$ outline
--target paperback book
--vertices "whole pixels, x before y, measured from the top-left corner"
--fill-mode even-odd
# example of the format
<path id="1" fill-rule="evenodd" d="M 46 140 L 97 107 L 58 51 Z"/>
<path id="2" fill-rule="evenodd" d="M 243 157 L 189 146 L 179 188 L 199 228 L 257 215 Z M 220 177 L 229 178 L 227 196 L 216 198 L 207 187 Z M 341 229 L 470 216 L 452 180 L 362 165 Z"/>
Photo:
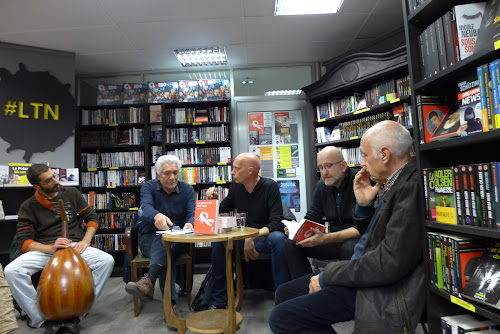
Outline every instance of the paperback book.
<path id="1" fill-rule="evenodd" d="M 211 200 L 197 200 L 195 210 L 194 233 L 197 234 L 217 234 L 217 221 L 219 206 L 218 200 L 213 199 Z"/>
<path id="2" fill-rule="evenodd" d="M 313 229 L 317 229 L 321 231 L 321 232 L 325 232 L 326 228 L 326 226 L 306 219 L 302 219 L 299 223 L 299 225 L 298 229 L 292 239 L 298 242 L 310 237 L 314 234 Z"/>

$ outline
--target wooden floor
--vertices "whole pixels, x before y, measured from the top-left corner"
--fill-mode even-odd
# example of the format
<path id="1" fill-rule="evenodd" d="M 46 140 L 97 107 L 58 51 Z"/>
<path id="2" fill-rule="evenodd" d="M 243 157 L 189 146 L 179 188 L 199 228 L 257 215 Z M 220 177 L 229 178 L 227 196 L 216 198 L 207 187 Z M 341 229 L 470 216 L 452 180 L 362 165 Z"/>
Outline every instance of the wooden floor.
<path id="1" fill-rule="evenodd" d="M 136 334 L 155 333 L 177 333 L 173 331 L 169 331 L 164 320 L 160 290 L 156 286 L 154 300 L 141 305 L 141 313 L 134 319 L 132 297 L 124 291 L 125 284 L 120 277 L 112 277 L 107 282 L 103 293 L 80 324 L 81 334 L 107 333 L 111 334 L 132 333 Z M 268 324 L 268 317 L 274 305 L 274 294 L 268 291 L 253 289 L 244 291 L 244 295 L 242 312 L 243 322 L 237 334 L 271 334 Z M 44 333 L 43 329 L 31 329 L 27 327 L 26 321 L 18 320 L 19 329 L 14 334 L 33 334 Z M 353 330 L 353 321 L 334 325 L 338 334 L 351 334 Z M 179 306 L 184 317 L 190 315 L 185 296 L 179 296 Z M 193 299 L 204 276 L 199 274 L 194 276 Z M 418 333 L 422 333 L 419 327 Z"/>

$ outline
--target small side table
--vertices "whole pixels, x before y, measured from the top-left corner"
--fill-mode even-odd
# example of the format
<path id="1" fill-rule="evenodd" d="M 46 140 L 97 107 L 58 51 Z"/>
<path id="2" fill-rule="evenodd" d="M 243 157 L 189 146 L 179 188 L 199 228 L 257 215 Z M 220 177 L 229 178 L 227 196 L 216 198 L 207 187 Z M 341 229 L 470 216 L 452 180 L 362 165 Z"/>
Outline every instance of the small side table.
<path id="1" fill-rule="evenodd" d="M 239 243 L 235 243 L 236 299 L 234 295 L 232 257 L 233 241 L 235 241 L 258 236 L 259 230 L 254 228 L 245 227 L 241 229 L 236 228 L 229 232 L 211 235 L 191 234 L 181 234 L 177 235 L 169 234 L 163 234 L 162 240 L 167 252 L 167 272 L 164 293 L 164 311 L 166 320 L 169 326 L 177 327 L 179 334 L 184 334 L 187 329 L 200 333 L 216 333 L 233 334 L 242 322 L 242 317 L 239 312 L 242 306 L 243 289 Z M 170 244 L 172 242 L 188 243 L 205 242 L 223 242 L 225 247 L 226 263 L 226 274 L 228 301 L 226 310 L 210 310 L 198 312 L 185 319 L 175 316 L 171 302 L 171 265 L 172 267 Z"/>

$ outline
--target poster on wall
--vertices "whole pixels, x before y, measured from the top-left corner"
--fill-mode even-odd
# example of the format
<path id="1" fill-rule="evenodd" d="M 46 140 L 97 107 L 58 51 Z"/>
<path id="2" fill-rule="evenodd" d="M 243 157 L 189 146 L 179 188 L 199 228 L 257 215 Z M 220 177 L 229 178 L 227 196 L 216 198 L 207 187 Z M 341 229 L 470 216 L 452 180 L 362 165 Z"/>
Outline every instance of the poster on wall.
<path id="1" fill-rule="evenodd" d="M 299 176 L 299 152 L 298 145 L 286 145 L 282 146 L 276 146 L 276 172 L 277 178 L 293 178 Z"/>
<path id="2" fill-rule="evenodd" d="M 248 113 L 249 135 L 249 141 L 250 145 L 272 145 L 272 114 L 269 112 L 259 112 L 255 113 Z"/>
<path id="3" fill-rule="evenodd" d="M 260 172 L 262 177 L 270 178 L 274 178 L 274 172 L 273 174 L 274 169 L 273 164 L 273 148 L 270 146 L 252 146 L 251 144 L 249 152 L 256 154 L 260 158 L 261 164 L 261 168 Z"/>
<path id="4" fill-rule="evenodd" d="M 278 180 L 277 182 L 278 184 L 282 202 L 286 204 L 291 210 L 296 212 L 300 212 L 300 191 L 299 180 Z"/>
<path id="5" fill-rule="evenodd" d="M 275 139 L 274 143 L 277 145 L 284 144 L 298 143 L 298 136 L 297 113 L 295 112 L 274 112 L 275 122 Z"/>
<path id="6" fill-rule="evenodd" d="M 19 46 L 1 45 L 0 50 L 0 102 L 2 112 L 0 114 L 0 163 L 4 165 L 11 163 L 32 163 L 36 161 L 45 161 L 55 165 L 74 167 L 74 132 L 77 116 L 72 85 L 74 81 L 74 56 L 67 53 L 58 54 L 52 50 L 46 52 L 42 49 L 33 49 L 29 47 Z"/>

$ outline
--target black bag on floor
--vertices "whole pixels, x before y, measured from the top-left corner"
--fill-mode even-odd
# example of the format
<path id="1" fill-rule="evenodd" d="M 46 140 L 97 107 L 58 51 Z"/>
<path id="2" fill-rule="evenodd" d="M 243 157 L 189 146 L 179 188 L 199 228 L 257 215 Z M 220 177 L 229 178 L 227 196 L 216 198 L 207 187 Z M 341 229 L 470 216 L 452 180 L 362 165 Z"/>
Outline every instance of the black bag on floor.
<path id="1" fill-rule="evenodd" d="M 196 312 L 206 310 L 210 307 L 211 295 L 212 290 L 213 286 L 212 271 L 212 267 L 210 267 L 207 273 L 200 286 L 199 290 L 196 295 L 191 305 L 193 310 Z"/>

